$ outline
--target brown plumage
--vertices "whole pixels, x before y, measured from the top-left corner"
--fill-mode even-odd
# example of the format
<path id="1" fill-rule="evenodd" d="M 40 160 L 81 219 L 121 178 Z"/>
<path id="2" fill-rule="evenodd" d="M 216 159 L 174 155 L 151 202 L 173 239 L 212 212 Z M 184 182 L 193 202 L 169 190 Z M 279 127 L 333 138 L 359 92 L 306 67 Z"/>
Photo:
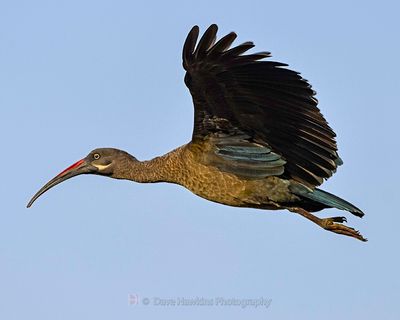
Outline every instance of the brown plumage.
<path id="1" fill-rule="evenodd" d="M 43 193 L 55 185 L 78 174 L 97 174 L 119 179 L 127 179 L 139 182 L 168 182 L 180 184 L 203 198 L 231 206 L 267 209 L 287 209 L 303 216 L 328 230 L 365 241 L 358 231 L 344 225 L 344 216 L 321 219 L 309 213 L 332 207 L 348 211 L 360 217 L 363 215 L 362 211 L 343 199 L 316 188 L 334 173 L 342 161 L 338 155 L 335 134 L 317 107 L 317 103 L 310 85 L 298 73 L 286 68 L 286 64 L 262 60 L 271 56 L 268 52 L 244 54 L 255 45 L 249 42 L 230 48 L 237 35 L 233 31 L 216 42 L 217 26 L 212 24 L 197 43 L 199 29 L 196 25 L 188 34 L 183 50 L 183 66 L 186 71 L 184 80 L 192 95 L 194 104 L 194 128 L 191 142 L 161 157 L 141 162 L 124 151 L 110 148 L 95 149 L 86 157 L 62 172 L 43 187 L 29 202 L 28 207 Z"/>

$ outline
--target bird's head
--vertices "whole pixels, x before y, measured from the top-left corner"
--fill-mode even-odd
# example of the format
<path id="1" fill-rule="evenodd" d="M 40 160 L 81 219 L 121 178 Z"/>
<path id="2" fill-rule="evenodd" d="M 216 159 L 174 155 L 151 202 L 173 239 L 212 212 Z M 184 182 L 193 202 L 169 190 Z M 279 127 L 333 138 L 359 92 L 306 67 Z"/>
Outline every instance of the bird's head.
<path id="1" fill-rule="evenodd" d="M 137 160 L 126 152 L 118 149 L 110 148 L 99 148 L 92 151 L 84 158 L 71 165 L 56 176 L 47 183 L 32 197 L 27 206 L 29 208 L 38 197 L 56 185 L 75 176 L 83 174 L 92 174 L 108 176 L 115 178 L 119 178 L 119 168 L 123 167 L 126 162 Z"/>

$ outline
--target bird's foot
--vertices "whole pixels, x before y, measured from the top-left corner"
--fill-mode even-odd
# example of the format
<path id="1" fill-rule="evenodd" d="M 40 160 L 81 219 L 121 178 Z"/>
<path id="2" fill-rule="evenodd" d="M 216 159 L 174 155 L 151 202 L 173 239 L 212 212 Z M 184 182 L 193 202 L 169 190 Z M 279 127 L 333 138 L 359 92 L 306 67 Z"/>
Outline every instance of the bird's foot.
<path id="1" fill-rule="evenodd" d="M 348 221 L 345 217 L 341 216 L 322 219 L 317 217 L 309 212 L 301 208 L 296 207 L 288 208 L 288 210 L 299 214 L 315 223 L 326 230 L 336 233 L 352 237 L 358 239 L 362 241 L 368 241 L 358 231 L 350 227 L 344 225 L 343 223 Z"/>
<path id="2" fill-rule="evenodd" d="M 339 234 L 350 236 L 365 242 L 367 239 L 362 236 L 359 231 L 352 228 L 344 225 L 343 222 L 347 222 L 347 219 L 344 217 L 332 217 L 330 218 L 320 219 L 320 224 L 318 224 L 326 230 Z"/>

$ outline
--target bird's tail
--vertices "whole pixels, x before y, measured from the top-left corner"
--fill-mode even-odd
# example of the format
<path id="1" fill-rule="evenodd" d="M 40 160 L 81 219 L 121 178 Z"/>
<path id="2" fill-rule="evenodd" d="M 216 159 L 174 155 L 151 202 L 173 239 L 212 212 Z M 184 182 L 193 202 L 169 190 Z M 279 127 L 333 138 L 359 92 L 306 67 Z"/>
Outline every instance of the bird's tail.
<path id="1" fill-rule="evenodd" d="M 364 214 L 360 209 L 343 199 L 339 197 L 325 191 L 316 188 L 312 190 L 300 184 L 296 184 L 291 186 L 291 191 L 297 195 L 301 196 L 301 197 L 316 203 L 324 205 L 329 208 L 336 208 L 342 210 L 348 211 L 357 216 L 361 218 Z"/>

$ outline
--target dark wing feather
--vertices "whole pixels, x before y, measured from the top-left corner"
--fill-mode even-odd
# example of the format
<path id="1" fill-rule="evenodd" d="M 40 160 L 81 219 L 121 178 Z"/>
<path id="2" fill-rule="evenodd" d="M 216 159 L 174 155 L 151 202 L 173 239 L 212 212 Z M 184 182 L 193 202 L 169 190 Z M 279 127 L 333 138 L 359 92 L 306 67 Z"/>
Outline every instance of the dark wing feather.
<path id="1" fill-rule="evenodd" d="M 233 140 L 235 136 L 241 137 L 242 144 L 244 134 L 250 147 L 255 144 L 267 147 L 275 154 L 280 155 L 284 163 L 283 177 L 294 179 L 311 187 L 319 185 L 334 173 L 341 161 L 337 153 L 335 134 L 317 107 L 318 102 L 314 97 L 315 93 L 307 81 L 296 72 L 285 68 L 286 64 L 270 61 L 258 61 L 271 55 L 268 51 L 245 55 L 246 51 L 254 47 L 253 42 L 246 42 L 233 48 L 229 48 L 237 36 L 233 31 L 216 42 L 217 25 L 211 25 L 204 34 L 196 47 L 199 30 L 197 26 L 193 27 L 186 40 L 183 51 L 183 65 L 186 71 L 185 82 L 192 94 L 195 110 L 193 141 L 211 141 L 216 137 L 226 136 Z M 229 162 L 228 158 L 223 160 Z"/>
<path id="2" fill-rule="evenodd" d="M 239 132 L 232 132 L 227 135 L 223 133 L 215 133 L 207 137 L 207 145 L 203 149 L 199 158 L 202 163 L 214 166 L 223 171 L 231 173 L 249 179 L 261 179 L 270 176 L 277 176 L 283 174 L 286 161 L 278 154 L 273 151 L 270 147 L 265 144 L 261 144 L 251 141 L 251 137 Z"/>

